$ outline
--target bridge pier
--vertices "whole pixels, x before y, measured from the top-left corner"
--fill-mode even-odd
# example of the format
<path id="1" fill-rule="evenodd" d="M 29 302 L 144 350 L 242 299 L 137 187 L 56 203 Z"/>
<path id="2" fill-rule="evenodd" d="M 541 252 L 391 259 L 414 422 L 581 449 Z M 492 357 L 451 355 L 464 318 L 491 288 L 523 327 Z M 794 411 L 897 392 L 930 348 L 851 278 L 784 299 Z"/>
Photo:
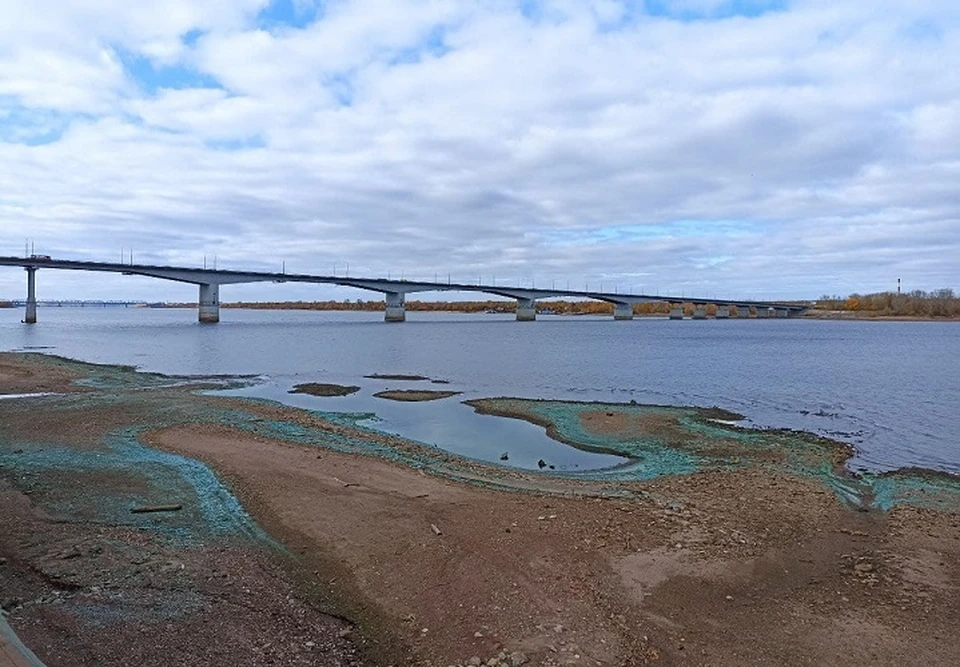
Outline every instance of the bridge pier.
<path id="1" fill-rule="evenodd" d="M 405 294 L 401 292 L 387 292 L 385 295 L 385 322 L 405 322 Z"/>
<path id="2" fill-rule="evenodd" d="M 673 307 L 672 303 L 669 313 L 669 319 L 674 320 L 682 320 L 684 317 L 682 304 L 677 305 L 677 307 Z"/>
<path id="3" fill-rule="evenodd" d="M 716 316 L 715 314 L 716 319 L 728 319 L 730 316 L 730 306 L 718 306 L 716 312 Z"/>
<path id="4" fill-rule="evenodd" d="M 775 313 L 775 317 L 780 318 L 785 318 L 789 317 L 789 310 L 787 309 L 776 309 Z"/>
<path id="5" fill-rule="evenodd" d="M 634 318 L 633 305 L 630 303 L 614 303 L 614 320 L 621 321 L 631 320 Z"/>
<path id="6" fill-rule="evenodd" d="M 695 305 L 693 315 L 693 319 L 698 320 L 702 320 L 707 318 L 706 313 L 706 307 L 703 305 Z"/>
<path id="7" fill-rule="evenodd" d="M 750 309 L 748 306 L 736 305 L 737 314 L 737 318 L 741 318 L 745 319 L 750 317 Z"/>
<path id="8" fill-rule="evenodd" d="M 24 323 L 31 324 L 35 324 L 37 320 L 36 280 L 36 267 L 26 267 L 27 277 L 27 296 Z"/>
<path id="9" fill-rule="evenodd" d="M 518 298 L 517 301 L 516 317 L 517 321 L 536 321 L 536 314 L 535 299 L 530 299 Z"/>
<path id="10" fill-rule="evenodd" d="M 207 284 L 202 282 L 199 286 L 199 322 L 204 323 L 218 323 L 220 319 L 220 310 L 219 289 L 220 285 L 216 283 Z"/>

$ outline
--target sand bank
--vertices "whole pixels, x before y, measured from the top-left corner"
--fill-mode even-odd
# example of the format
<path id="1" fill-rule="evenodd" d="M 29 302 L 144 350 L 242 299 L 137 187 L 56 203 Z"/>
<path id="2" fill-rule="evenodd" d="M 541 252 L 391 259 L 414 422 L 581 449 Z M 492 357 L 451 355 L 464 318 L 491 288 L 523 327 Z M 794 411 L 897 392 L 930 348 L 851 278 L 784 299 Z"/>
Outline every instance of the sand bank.
<path id="1" fill-rule="evenodd" d="M 402 402 L 422 402 L 439 400 L 452 397 L 460 394 L 462 392 L 450 391 L 410 390 L 385 390 L 374 394 L 375 397 L 390 400 Z"/>

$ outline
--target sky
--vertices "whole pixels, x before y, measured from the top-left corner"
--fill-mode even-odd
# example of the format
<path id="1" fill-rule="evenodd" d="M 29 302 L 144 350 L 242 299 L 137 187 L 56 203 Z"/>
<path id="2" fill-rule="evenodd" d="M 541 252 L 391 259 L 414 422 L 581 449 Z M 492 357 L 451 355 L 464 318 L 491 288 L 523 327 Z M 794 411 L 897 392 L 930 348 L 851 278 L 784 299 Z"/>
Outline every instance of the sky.
<path id="1" fill-rule="evenodd" d="M 124 0 L 0 0 L 0 255 L 23 255 L 26 245 L 52 257 L 118 261 L 132 252 L 136 262 L 311 273 L 528 285 L 741 298 L 801 298 L 896 289 L 960 288 L 960 5 L 954 0 L 177 0 L 147 3 Z M 40 298 L 196 300 L 195 287 L 133 277 L 41 270 Z M 223 288 L 223 301 L 373 297 L 347 288 L 257 284 Z M 22 298 L 26 284 L 22 270 L 0 268 L 0 298 Z"/>

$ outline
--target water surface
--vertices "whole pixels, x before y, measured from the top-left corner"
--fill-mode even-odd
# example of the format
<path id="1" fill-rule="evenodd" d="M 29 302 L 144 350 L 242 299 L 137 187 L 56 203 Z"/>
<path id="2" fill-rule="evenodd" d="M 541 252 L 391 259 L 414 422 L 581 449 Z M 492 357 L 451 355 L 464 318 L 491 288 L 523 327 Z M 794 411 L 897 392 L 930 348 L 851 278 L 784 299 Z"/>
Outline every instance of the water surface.
<path id="1" fill-rule="evenodd" d="M 850 467 L 882 470 L 914 465 L 960 473 L 960 327 L 957 323 L 784 320 L 673 321 L 653 318 L 614 323 L 611 318 L 543 316 L 535 323 L 517 323 L 511 315 L 409 313 L 406 324 L 385 324 L 380 313 L 223 310 L 220 325 L 198 325 L 195 311 L 121 308 L 41 308 L 39 325 L 23 326 L 19 309 L 0 310 L 0 350 L 36 350 L 99 363 L 131 364 L 148 371 L 176 374 L 252 374 L 262 376 L 262 384 L 242 392 L 313 409 L 377 413 L 376 427 L 470 456 L 494 461 L 508 451 L 511 464 L 531 468 L 542 458 L 562 470 L 614 466 L 620 459 L 577 451 L 546 438 L 541 428 L 527 423 L 476 414 L 458 401 L 478 397 L 506 396 L 722 407 L 746 415 L 751 425 L 809 430 L 849 442 L 858 450 Z M 371 397 L 384 388 L 440 388 L 464 393 L 435 403 L 399 404 Z M 327 399 L 286 393 L 294 384 L 315 381 L 361 385 L 361 392 L 353 396 Z M 449 381 L 450 385 L 362 379 L 372 373 L 416 374 Z"/>

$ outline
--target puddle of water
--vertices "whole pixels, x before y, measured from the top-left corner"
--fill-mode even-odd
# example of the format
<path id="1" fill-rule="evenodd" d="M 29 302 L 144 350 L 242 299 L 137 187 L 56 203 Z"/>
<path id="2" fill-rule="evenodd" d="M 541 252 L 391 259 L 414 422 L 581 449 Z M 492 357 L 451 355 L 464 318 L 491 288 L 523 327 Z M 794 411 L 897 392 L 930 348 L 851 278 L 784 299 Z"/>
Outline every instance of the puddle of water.
<path id="1" fill-rule="evenodd" d="M 373 413 L 377 417 L 357 423 L 362 426 L 441 448 L 452 453 L 496 464 L 537 471 L 542 461 L 556 471 L 576 472 L 615 468 L 631 462 L 625 457 L 581 450 L 550 438 L 542 427 L 521 420 L 478 414 L 470 407 L 462 404 L 463 400 L 480 397 L 467 392 L 450 398 L 435 401 L 404 403 L 376 398 L 372 394 L 385 389 L 422 388 L 423 383 L 398 381 L 344 379 L 338 383 L 361 385 L 361 390 L 351 396 L 324 398 L 287 392 L 295 385 L 309 380 L 299 378 L 276 378 L 254 386 L 214 393 L 220 395 L 268 399 L 292 406 L 315 411 L 346 413 Z M 458 391 L 459 387 L 443 384 L 443 390 Z M 323 381 L 338 382 L 327 377 Z"/>

